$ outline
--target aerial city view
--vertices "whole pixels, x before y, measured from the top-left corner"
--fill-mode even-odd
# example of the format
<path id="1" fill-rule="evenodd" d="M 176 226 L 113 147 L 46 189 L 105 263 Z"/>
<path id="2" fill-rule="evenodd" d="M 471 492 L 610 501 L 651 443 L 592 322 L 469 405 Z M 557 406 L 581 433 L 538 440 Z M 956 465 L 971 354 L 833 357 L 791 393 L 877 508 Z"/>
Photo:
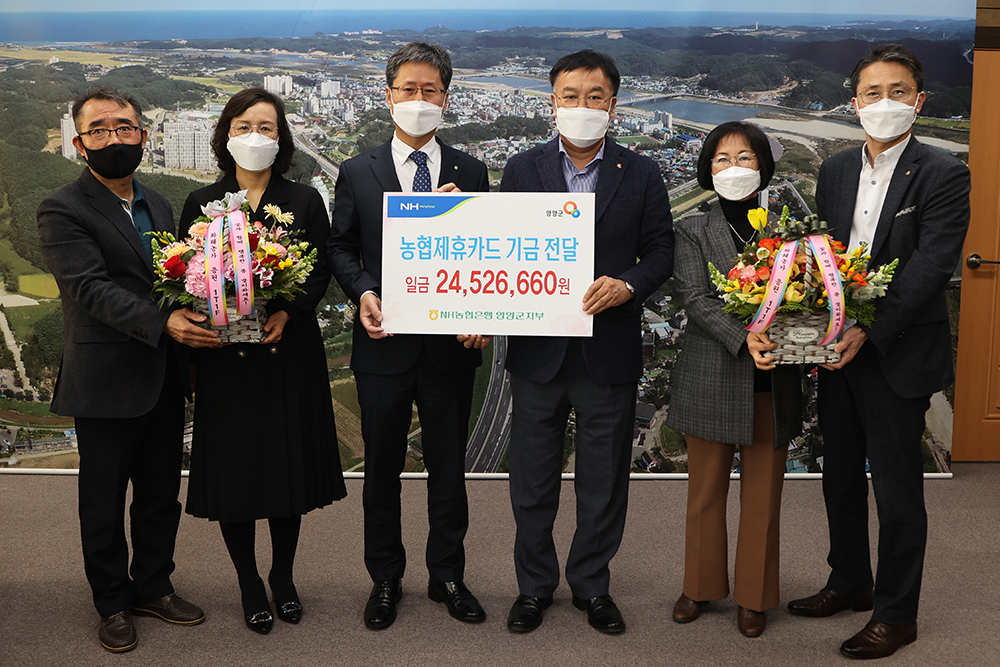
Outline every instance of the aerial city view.
<path id="1" fill-rule="evenodd" d="M 168 198 L 177 218 L 189 193 L 219 177 L 209 140 L 225 101 L 242 88 L 259 85 L 283 98 L 298 150 L 288 178 L 315 186 L 331 209 L 340 163 L 391 138 L 393 125 L 385 102 L 385 59 L 400 46 L 417 39 L 444 45 L 456 69 L 439 138 L 487 163 L 491 189 L 497 191 L 507 159 L 554 137 L 548 71 L 560 56 L 587 47 L 613 56 L 623 78 L 610 130 L 617 143 L 655 159 L 668 190 L 674 220 L 694 214 L 716 194 L 699 188 L 695 168 L 705 134 L 720 123 L 748 119 L 767 131 L 778 165 L 767 196 L 772 211 L 787 206 L 798 219 L 816 212 L 815 184 L 822 160 L 865 139 L 845 83 L 855 62 L 877 42 L 903 42 L 927 66 L 927 100 L 914 131 L 920 140 L 968 161 L 975 3 L 959 9 L 942 7 L 951 17 L 931 17 L 703 12 L 699 14 L 583 11 L 571 17 L 560 11 L 414 12 L 371 11 L 277 12 L 230 22 L 231 12 L 157 12 L 144 14 L 145 31 L 133 32 L 122 13 L 4 12 L 0 34 L 0 281 L 0 467 L 78 468 L 72 419 L 52 414 L 48 405 L 62 353 L 62 317 L 58 289 L 40 253 L 35 210 L 48 193 L 77 178 L 84 165 L 72 144 L 76 131 L 67 106 L 80 91 L 101 82 L 133 93 L 141 104 L 149 139 L 137 178 Z M 671 375 L 687 316 L 669 281 L 643 304 L 644 374 L 640 382 L 633 447 L 633 472 L 682 473 L 688 471 L 683 436 L 664 425 Z M 356 307 L 333 280 L 319 309 L 344 471 L 364 472 L 364 447 L 357 393 L 350 367 L 351 331 Z M 509 381 L 502 366 L 507 342 L 499 336 L 486 350 L 476 377 L 465 470 L 480 473 L 506 472 L 511 410 Z M 944 391 L 933 398 L 924 440 L 925 473 L 950 470 L 951 394 Z M 822 472 L 823 446 L 815 422 L 815 383 L 805 376 L 811 422 L 788 451 L 787 472 Z M 421 428 L 415 407 L 406 470 L 422 473 Z M 566 432 L 565 472 L 574 471 L 574 423 Z M 957 328 L 958 287 L 949 305 Z M 260 394 L 267 395 L 267 377 L 260 378 Z"/>

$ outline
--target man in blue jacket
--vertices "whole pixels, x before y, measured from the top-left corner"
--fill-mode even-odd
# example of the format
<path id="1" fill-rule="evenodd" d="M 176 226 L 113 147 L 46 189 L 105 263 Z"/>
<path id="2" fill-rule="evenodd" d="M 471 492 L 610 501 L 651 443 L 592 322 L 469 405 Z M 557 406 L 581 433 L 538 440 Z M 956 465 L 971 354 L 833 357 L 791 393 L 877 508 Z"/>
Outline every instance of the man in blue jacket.
<path id="1" fill-rule="evenodd" d="M 559 566 L 551 533 L 558 507 L 565 432 L 570 409 L 575 409 L 577 528 L 565 570 L 576 608 L 587 611 L 589 624 L 603 633 L 616 634 L 626 629 L 622 616 L 609 594 L 609 564 L 620 544 L 625 522 L 637 380 L 642 374 L 641 319 L 643 301 L 671 276 L 673 256 L 673 232 L 668 196 L 656 162 L 622 148 L 606 135 L 621 79 L 612 58 L 588 49 L 562 57 L 550 71 L 551 97 L 559 135 L 548 143 L 511 158 L 504 169 L 501 192 L 595 192 L 595 276 L 581 307 L 594 317 L 592 338 L 544 337 L 511 337 L 505 368 L 511 373 L 513 412 L 510 451 L 510 493 L 517 526 L 515 564 L 520 594 L 509 611 L 508 628 L 514 632 L 528 632 L 537 628 L 559 582 Z"/>

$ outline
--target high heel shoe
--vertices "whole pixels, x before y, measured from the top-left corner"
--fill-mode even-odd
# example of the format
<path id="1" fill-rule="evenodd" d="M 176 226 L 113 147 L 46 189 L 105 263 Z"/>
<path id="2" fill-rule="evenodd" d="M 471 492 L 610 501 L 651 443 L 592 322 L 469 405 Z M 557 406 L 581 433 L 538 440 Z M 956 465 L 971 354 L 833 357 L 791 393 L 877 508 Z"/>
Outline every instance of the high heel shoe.
<path id="1" fill-rule="evenodd" d="M 274 593 L 275 589 L 272 577 L 269 573 L 268 580 L 274 600 L 277 616 L 281 621 L 293 624 L 298 624 L 301 620 L 303 612 L 303 608 L 301 603 L 298 598 L 297 593 L 293 593 L 293 599 L 285 602 L 279 602 L 276 594 Z M 294 584 L 291 589 L 294 591 Z"/>
<path id="2" fill-rule="evenodd" d="M 264 635 L 268 634 L 273 627 L 274 621 L 270 608 L 262 611 L 251 614 L 245 613 L 245 622 L 248 628 L 257 633 Z"/>

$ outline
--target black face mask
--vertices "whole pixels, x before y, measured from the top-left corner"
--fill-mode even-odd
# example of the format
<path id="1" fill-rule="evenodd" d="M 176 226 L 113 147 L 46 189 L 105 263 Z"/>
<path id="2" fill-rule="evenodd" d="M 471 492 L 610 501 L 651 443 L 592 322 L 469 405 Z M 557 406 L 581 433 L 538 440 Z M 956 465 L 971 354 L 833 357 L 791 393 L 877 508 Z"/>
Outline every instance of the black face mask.
<path id="1" fill-rule="evenodd" d="M 144 146 L 142 142 L 135 144 L 111 143 L 100 149 L 88 149 L 86 159 L 88 166 L 101 176 L 108 179 L 119 179 L 131 175 L 141 163 Z"/>

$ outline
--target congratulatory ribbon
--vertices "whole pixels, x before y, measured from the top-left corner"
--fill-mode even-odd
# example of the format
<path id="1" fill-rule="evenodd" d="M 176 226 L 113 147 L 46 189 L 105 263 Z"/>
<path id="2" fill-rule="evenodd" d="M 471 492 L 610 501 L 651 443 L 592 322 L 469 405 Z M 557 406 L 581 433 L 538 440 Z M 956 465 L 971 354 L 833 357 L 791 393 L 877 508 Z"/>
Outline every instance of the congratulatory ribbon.
<path id="1" fill-rule="evenodd" d="M 226 306 L 224 258 L 226 231 L 227 226 L 233 262 L 238 315 L 251 315 L 253 308 L 253 286 L 250 262 L 250 255 L 246 215 L 239 209 L 246 197 L 246 190 L 235 193 L 228 193 L 223 200 L 211 202 L 201 208 L 203 213 L 212 219 L 205 237 L 205 268 L 208 285 L 208 301 L 212 326 L 229 325 Z"/>
<path id="2" fill-rule="evenodd" d="M 827 345 L 839 336 L 844 327 L 845 317 L 845 307 L 842 286 L 835 256 L 824 234 L 805 236 L 806 241 L 812 249 L 823 279 L 829 301 L 830 317 L 827 332 L 819 345 Z M 771 323 L 784 297 L 791 268 L 794 262 L 799 241 L 789 241 L 784 244 L 775 260 L 765 297 L 747 330 L 757 333 L 763 332 Z"/>

